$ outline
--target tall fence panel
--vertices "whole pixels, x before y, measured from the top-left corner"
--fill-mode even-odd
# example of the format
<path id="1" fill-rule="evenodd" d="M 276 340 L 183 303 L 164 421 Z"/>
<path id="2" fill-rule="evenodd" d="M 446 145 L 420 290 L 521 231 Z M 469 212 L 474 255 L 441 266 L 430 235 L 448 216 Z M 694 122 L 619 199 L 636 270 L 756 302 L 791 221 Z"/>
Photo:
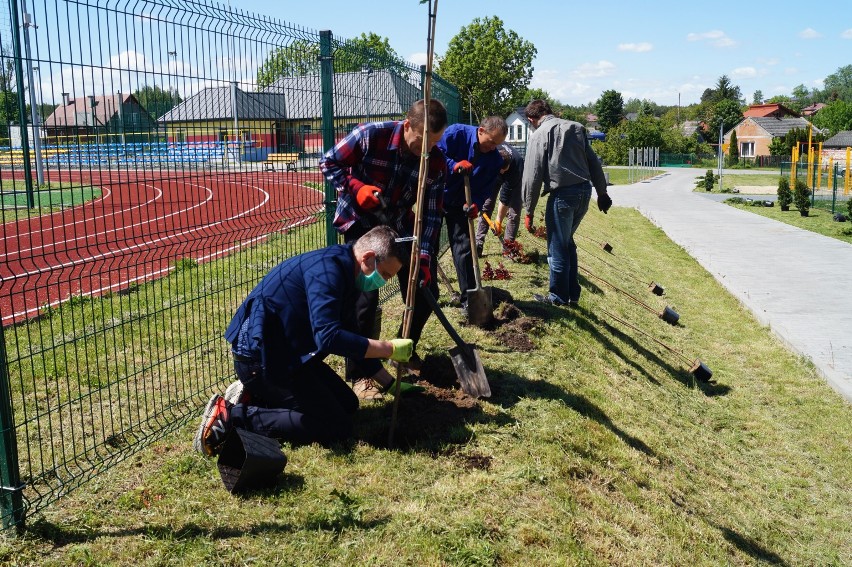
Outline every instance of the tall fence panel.
<path id="1" fill-rule="evenodd" d="M 221 334 L 238 303 L 269 269 L 288 256 L 326 245 L 338 238 L 329 228 L 336 198 L 316 168 L 322 151 L 359 122 L 400 118 L 421 92 L 420 69 L 360 48 L 357 43 L 209 2 L 94 0 L 85 3 L 45 0 L 24 9 L 13 0 L 0 14 L 0 191 L 0 320 L 0 504 L 4 526 L 20 525 L 24 518 L 196 416 L 205 399 L 233 378 L 229 354 Z M 437 95 L 448 105 L 453 122 L 458 119 L 458 94 L 443 81 Z"/>

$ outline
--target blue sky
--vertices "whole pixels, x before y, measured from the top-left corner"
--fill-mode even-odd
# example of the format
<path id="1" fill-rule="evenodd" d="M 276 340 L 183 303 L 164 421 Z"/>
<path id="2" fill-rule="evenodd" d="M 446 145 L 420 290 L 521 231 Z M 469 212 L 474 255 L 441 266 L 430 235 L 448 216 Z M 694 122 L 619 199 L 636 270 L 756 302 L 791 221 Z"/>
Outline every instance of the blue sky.
<path id="1" fill-rule="evenodd" d="M 674 1 L 640 2 L 612 1 L 584 2 L 561 1 L 445 0 L 438 2 L 435 52 L 439 55 L 446 50 L 449 40 L 476 17 L 499 16 L 505 25 L 538 47 L 531 86 L 545 89 L 560 102 L 577 105 L 596 100 L 605 89 L 616 89 L 625 98 L 647 98 L 660 104 L 677 105 L 679 92 L 682 106 L 697 102 L 705 88 L 713 86 L 720 75 L 727 74 L 750 104 L 754 90 L 761 90 L 765 98 L 780 94 L 789 95 L 795 86 L 822 87 L 822 79 L 852 62 L 852 10 L 848 0 L 829 0 L 813 4 L 781 0 L 767 4 L 763 11 L 754 4 L 724 0 L 713 2 Z M 232 3 L 233 7 L 316 30 L 329 29 L 337 36 L 352 37 L 371 31 L 389 39 L 391 45 L 401 56 L 417 63 L 425 62 L 427 9 L 416 0 L 372 0 L 360 3 L 340 0 L 324 0 L 311 9 L 301 0 L 269 2 L 246 0 Z"/>

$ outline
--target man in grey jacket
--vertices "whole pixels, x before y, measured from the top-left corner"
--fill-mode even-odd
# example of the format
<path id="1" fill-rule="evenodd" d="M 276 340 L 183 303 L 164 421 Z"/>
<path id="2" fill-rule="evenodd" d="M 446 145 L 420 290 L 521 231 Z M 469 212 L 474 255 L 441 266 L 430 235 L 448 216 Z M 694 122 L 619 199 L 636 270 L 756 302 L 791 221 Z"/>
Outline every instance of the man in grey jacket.
<path id="1" fill-rule="evenodd" d="M 526 212 L 525 228 L 533 233 L 533 216 L 539 195 L 548 195 L 545 212 L 545 221 L 550 269 L 549 294 L 532 296 L 538 301 L 555 305 L 572 305 L 579 301 L 581 290 L 579 285 L 577 251 L 573 236 L 588 209 L 593 185 L 596 191 L 598 207 L 605 214 L 613 203 L 607 192 L 607 184 L 600 160 L 590 147 L 585 128 L 579 123 L 554 117 L 550 106 L 546 101 L 538 99 L 530 102 L 526 108 L 526 115 L 534 130 L 528 141 L 522 185 Z"/>

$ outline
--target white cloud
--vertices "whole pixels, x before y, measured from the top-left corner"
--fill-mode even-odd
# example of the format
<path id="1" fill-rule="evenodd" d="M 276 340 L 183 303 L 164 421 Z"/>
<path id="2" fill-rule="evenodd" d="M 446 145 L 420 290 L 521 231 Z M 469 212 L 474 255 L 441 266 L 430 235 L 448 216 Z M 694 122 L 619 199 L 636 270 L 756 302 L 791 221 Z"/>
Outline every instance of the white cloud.
<path id="1" fill-rule="evenodd" d="M 795 67 L 788 67 L 784 69 L 784 74 L 787 75 L 793 75 L 797 73 L 798 73 L 798 69 Z"/>
<path id="2" fill-rule="evenodd" d="M 759 58 L 758 57 L 757 62 L 763 65 L 772 66 L 776 65 L 781 61 L 777 58 Z"/>
<path id="3" fill-rule="evenodd" d="M 746 67 L 741 67 L 734 69 L 731 73 L 732 77 L 740 79 L 745 78 L 749 78 L 756 77 L 758 73 L 754 67 L 748 66 Z"/>
<path id="4" fill-rule="evenodd" d="M 610 75 L 614 72 L 616 68 L 615 64 L 605 60 L 601 60 L 595 63 L 585 63 L 574 69 L 572 75 L 581 79 L 597 77 L 602 77 Z"/>
<path id="5" fill-rule="evenodd" d="M 852 39 L 852 28 L 851 28 L 844 31 L 840 34 L 840 37 L 844 39 Z"/>
<path id="6" fill-rule="evenodd" d="M 417 66 L 427 64 L 428 54 L 424 52 L 417 52 L 409 55 L 408 57 L 408 61 Z"/>
<path id="7" fill-rule="evenodd" d="M 732 47 L 738 44 L 737 42 L 731 38 L 724 32 L 720 30 L 710 30 L 712 31 L 697 33 L 690 33 L 686 36 L 688 41 L 706 41 L 716 47 Z"/>
<path id="8" fill-rule="evenodd" d="M 821 38 L 822 34 L 811 28 L 807 28 L 799 33 L 799 37 L 803 39 L 814 39 Z"/>
<path id="9" fill-rule="evenodd" d="M 595 92 L 593 87 L 589 84 L 569 79 L 564 77 L 562 72 L 554 70 L 543 70 L 541 71 L 536 71 L 530 83 L 530 88 L 540 88 L 544 90 L 557 100 L 569 104 L 582 104 L 590 101 L 590 95 L 594 96 Z"/>
<path id="10" fill-rule="evenodd" d="M 653 44 L 646 42 L 642 42 L 640 43 L 623 43 L 618 45 L 618 50 L 621 51 L 635 52 L 638 53 L 651 51 L 653 48 Z"/>

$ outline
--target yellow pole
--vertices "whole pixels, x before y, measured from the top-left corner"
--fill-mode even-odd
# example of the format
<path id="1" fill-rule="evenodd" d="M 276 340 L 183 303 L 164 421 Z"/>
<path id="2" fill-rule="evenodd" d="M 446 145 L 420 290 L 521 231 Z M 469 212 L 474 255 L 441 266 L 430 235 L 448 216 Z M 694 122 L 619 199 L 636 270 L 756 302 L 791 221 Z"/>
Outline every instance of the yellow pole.
<path id="1" fill-rule="evenodd" d="M 813 168 L 813 163 L 812 140 L 812 126 L 809 125 L 808 134 L 808 146 L 807 151 L 808 155 L 807 166 L 807 179 L 806 183 L 810 186 L 812 182 Z"/>
<path id="2" fill-rule="evenodd" d="M 822 175 L 822 158 L 821 154 L 822 150 L 822 142 L 819 142 L 815 158 L 816 167 L 817 171 L 817 177 L 816 188 L 818 191 L 821 187 Z"/>
<path id="3" fill-rule="evenodd" d="M 795 187 L 796 175 L 796 169 L 798 158 L 799 152 L 797 143 L 792 149 L 791 157 L 790 178 L 790 183 L 791 189 Z"/>
<path id="4" fill-rule="evenodd" d="M 852 162 L 852 148 L 848 147 L 846 149 L 846 163 L 844 185 L 844 195 L 848 194 L 850 190 L 850 176 L 852 172 L 850 172 L 850 162 Z"/>

